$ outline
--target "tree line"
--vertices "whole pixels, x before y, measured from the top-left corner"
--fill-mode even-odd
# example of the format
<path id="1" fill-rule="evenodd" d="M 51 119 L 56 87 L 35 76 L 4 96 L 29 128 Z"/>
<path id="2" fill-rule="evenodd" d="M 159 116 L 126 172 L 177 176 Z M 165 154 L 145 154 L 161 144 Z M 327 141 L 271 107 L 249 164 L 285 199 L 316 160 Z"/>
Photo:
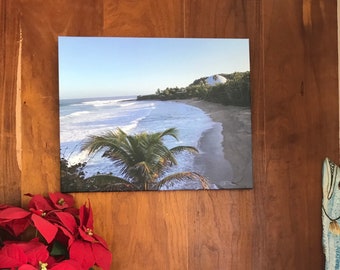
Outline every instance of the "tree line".
<path id="1" fill-rule="evenodd" d="M 231 74 L 219 74 L 227 79 L 225 83 L 217 84 L 213 86 L 208 84 L 206 81 L 207 77 L 202 78 L 195 80 L 190 86 L 179 88 L 180 87 L 168 88 L 162 90 L 158 89 L 155 94 L 149 95 L 142 95 L 137 97 L 137 100 L 172 100 L 181 99 L 196 98 L 225 105 L 232 105 L 237 106 L 250 107 L 251 102 L 250 87 L 250 71 L 244 72 L 235 72 Z"/>

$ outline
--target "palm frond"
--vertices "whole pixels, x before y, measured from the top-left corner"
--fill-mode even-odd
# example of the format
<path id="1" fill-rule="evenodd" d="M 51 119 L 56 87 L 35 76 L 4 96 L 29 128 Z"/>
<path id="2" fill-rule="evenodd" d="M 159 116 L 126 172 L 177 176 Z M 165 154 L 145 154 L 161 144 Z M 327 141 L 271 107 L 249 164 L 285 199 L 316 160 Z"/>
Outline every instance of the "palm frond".
<path id="1" fill-rule="evenodd" d="M 186 151 L 187 151 L 194 154 L 198 154 L 199 152 L 197 148 L 190 146 L 178 146 L 171 148 L 170 151 L 175 154 L 180 153 Z"/>
<path id="2" fill-rule="evenodd" d="M 81 150 L 88 150 L 90 154 L 94 153 L 102 149 L 116 147 L 118 143 L 124 141 L 124 139 L 127 135 L 125 132 L 118 128 L 117 130 L 113 131 L 108 131 L 104 133 L 101 135 L 90 135 L 87 140 L 85 140 L 81 147 Z"/>
<path id="3" fill-rule="evenodd" d="M 178 146 L 170 149 L 164 144 L 163 139 L 167 135 L 177 140 L 177 134 L 178 132 L 176 128 L 170 128 L 160 132 L 149 133 L 145 132 L 133 135 L 129 135 L 119 128 L 113 131 L 108 131 L 100 135 L 89 136 L 87 140 L 82 145 L 81 149 L 89 151 L 89 154 L 94 154 L 101 150 L 104 150 L 102 157 L 109 158 L 113 163 L 113 165 L 118 166 L 120 175 L 133 182 L 139 187 L 145 188 L 150 187 L 154 188 L 156 182 L 167 170 L 170 166 L 178 164 L 175 155 L 186 150 L 191 153 L 199 153 L 195 147 L 187 146 Z M 189 172 L 184 172 L 169 176 L 162 180 L 159 185 L 161 186 L 175 177 L 180 180 L 187 179 L 195 179 L 199 180 L 204 188 L 208 187 L 203 178 L 197 174 Z"/>
<path id="4" fill-rule="evenodd" d="M 178 139 L 178 130 L 175 128 L 167 128 L 169 129 L 164 130 L 166 131 L 160 132 L 157 134 L 161 137 L 160 138 L 166 137 L 164 136 L 169 136 L 175 138 L 177 141 Z"/>

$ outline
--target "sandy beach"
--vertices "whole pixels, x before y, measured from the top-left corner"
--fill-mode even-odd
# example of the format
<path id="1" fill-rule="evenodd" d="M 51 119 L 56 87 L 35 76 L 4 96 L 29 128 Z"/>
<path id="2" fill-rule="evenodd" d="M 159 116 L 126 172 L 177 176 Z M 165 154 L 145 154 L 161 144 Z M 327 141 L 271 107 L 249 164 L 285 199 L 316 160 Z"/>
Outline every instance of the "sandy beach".
<path id="1" fill-rule="evenodd" d="M 204 167 L 205 175 L 209 179 L 219 188 L 252 188 L 253 184 L 252 177 L 252 158 L 251 135 L 251 113 L 249 108 L 230 106 L 226 106 L 196 99 L 190 99 L 178 101 L 199 108 L 212 118 L 215 123 L 213 127 L 202 135 L 199 143 L 199 147 L 202 154 L 195 159 L 195 166 Z"/>

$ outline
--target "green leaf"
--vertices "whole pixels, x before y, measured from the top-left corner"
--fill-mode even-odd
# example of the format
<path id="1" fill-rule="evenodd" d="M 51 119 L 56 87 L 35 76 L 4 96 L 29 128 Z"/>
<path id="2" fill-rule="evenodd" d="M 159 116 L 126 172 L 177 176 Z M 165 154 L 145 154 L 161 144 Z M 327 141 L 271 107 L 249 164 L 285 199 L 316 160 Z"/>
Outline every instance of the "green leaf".
<path id="1" fill-rule="evenodd" d="M 53 244 L 52 249 L 50 253 L 51 256 L 63 256 L 68 255 L 67 248 L 59 242 L 55 241 Z"/>

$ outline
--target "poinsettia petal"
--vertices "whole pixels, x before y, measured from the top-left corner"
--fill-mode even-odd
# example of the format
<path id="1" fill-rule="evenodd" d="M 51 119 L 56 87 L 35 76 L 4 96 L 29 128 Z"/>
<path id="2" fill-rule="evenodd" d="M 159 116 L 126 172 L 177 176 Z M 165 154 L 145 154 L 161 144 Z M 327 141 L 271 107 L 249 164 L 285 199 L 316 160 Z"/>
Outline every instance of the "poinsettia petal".
<path id="1" fill-rule="evenodd" d="M 88 268 L 86 269 L 82 268 L 81 264 L 78 262 L 74 260 L 65 260 L 61 262 L 52 266 L 50 269 L 53 270 L 88 270 Z"/>
<path id="2" fill-rule="evenodd" d="M 16 219 L 21 219 L 26 217 L 30 215 L 30 212 L 18 207 L 10 207 L 10 206 L 8 207 L 0 210 L 0 220 L 7 221 L 13 220 Z"/>
<path id="3" fill-rule="evenodd" d="M 40 233 L 45 239 L 48 243 L 52 243 L 51 242 L 54 238 L 55 237 L 58 230 L 57 227 L 52 224 L 48 221 L 41 217 L 35 214 L 32 214 L 31 218 L 35 226 Z"/>
<path id="4" fill-rule="evenodd" d="M 96 240 L 98 242 L 105 248 L 108 249 L 108 246 L 106 242 L 103 238 L 96 234 L 93 235 L 93 236 Z"/>
<path id="5" fill-rule="evenodd" d="M 87 242 L 79 241 L 74 241 L 70 248 L 70 259 L 72 259 L 78 261 L 84 269 L 88 269 L 93 266 L 95 265 L 95 258 L 92 251 L 91 244 Z"/>
<path id="6" fill-rule="evenodd" d="M 7 231 L 11 234 L 17 237 L 18 236 L 23 232 L 26 230 L 26 229 L 30 224 L 29 218 L 23 218 L 25 219 L 21 219 L 15 220 L 0 224 L 0 227 L 4 228 Z"/>
<path id="7" fill-rule="evenodd" d="M 110 266 L 112 261 L 112 255 L 110 251 L 102 246 L 102 245 L 98 243 L 99 244 L 92 244 L 92 248 L 95 259 L 96 265 L 100 267 L 104 270 L 110 270 Z"/>
<path id="8" fill-rule="evenodd" d="M 43 211 L 43 212 L 53 210 L 53 209 L 50 204 L 49 200 L 43 196 L 39 194 L 37 195 L 33 195 L 30 201 L 29 202 L 28 207 L 36 210 Z"/>
<path id="9" fill-rule="evenodd" d="M 59 225 L 55 225 L 57 226 L 59 230 L 55 238 L 55 240 L 56 240 L 61 243 L 65 245 L 67 245 L 69 248 L 75 239 L 75 235 L 76 234 L 72 233 L 64 227 Z"/>
<path id="10" fill-rule="evenodd" d="M 21 265 L 18 269 L 19 270 L 37 270 L 37 268 L 29 264 L 23 264 L 25 265 Z"/>
<path id="11" fill-rule="evenodd" d="M 5 242 L 5 246 L 0 249 L 0 269 L 4 269 L 8 268 L 17 267 L 23 264 L 27 263 L 28 260 L 27 256 L 22 249 L 22 248 L 15 243 L 11 243 Z"/>
<path id="12" fill-rule="evenodd" d="M 96 239 L 91 236 L 90 233 L 92 234 L 92 231 L 88 228 L 82 227 L 81 226 L 78 230 L 79 233 L 81 238 L 86 241 L 93 243 L 96 242 Z"/>
<path id="13" fill-rule="evenodd" d="M 57 192 L 53 193 L 49 193 L 49 197 L 53 204 L 56 209 L 63 209 L 73 207 L 74 203 L 74 200 L 72 195 L 60 193 L 61 192 Z"/>
<path id="14" fill-rule="evenodd" d="M 91 205 L 89 201 L 89 207 L 86 206 L 86 204 L 80 207 L 79 211 L 80 225 L 80 226 L 84 226 L 93 230 L 93 215 Z"/>
<path id="15" fill-rule="evenodd" d="M 29 218 L 31 214 L 30 212 L 18 207 L 9 206 L 5 205 L 5 207 L 3 204 L 0 210 L 0 227 L 4 228 L 5 229 L 13 235 L 16 236 L 20 235 L 29 225 Z"/>
<path id="16" fill-rule="evenodd" d="M 21 247 L 24 252 L 27 255 L 28 261 L 26 261 L 32 265 L 37 266 L 39 265 L 39 261 L 43 262 L 47 261 L 48 257 L 49 257 L 49 253 L 46 246 L 43 243 L 39 242 L 39 238 L 34 238 L 34 239 L 28 242 L 21 242 L 17 244 L 17 245 Z"/>
<path id="17" fill-rule="evenodd" d="M 67 212 L 55 212 L 54 214 L 57 216 L 62 226 L 69 230 L 70 232 L 75 233 L 77 228 L 77 223 L 75 217 L 71 214 Z"/>
<path id="18" fill-rule="evenodd" d="M 10 255 L 0 254 L 0 269 L 12 269 L 12 268 L 20 266 L 23 263 L 18 262 L 18 259 L 10 257 Z"/>
<path id="19" fill-rule="evenodd" d="M 106 241 L 98 235 L 93 233 L 94 232 L 90 229 L 85 227 L 79 227 L 78 230 L 80 237 L 84 240 L 93 243 L 97 243 L 101 244 L 104 248 L 108 248 Z"/>

